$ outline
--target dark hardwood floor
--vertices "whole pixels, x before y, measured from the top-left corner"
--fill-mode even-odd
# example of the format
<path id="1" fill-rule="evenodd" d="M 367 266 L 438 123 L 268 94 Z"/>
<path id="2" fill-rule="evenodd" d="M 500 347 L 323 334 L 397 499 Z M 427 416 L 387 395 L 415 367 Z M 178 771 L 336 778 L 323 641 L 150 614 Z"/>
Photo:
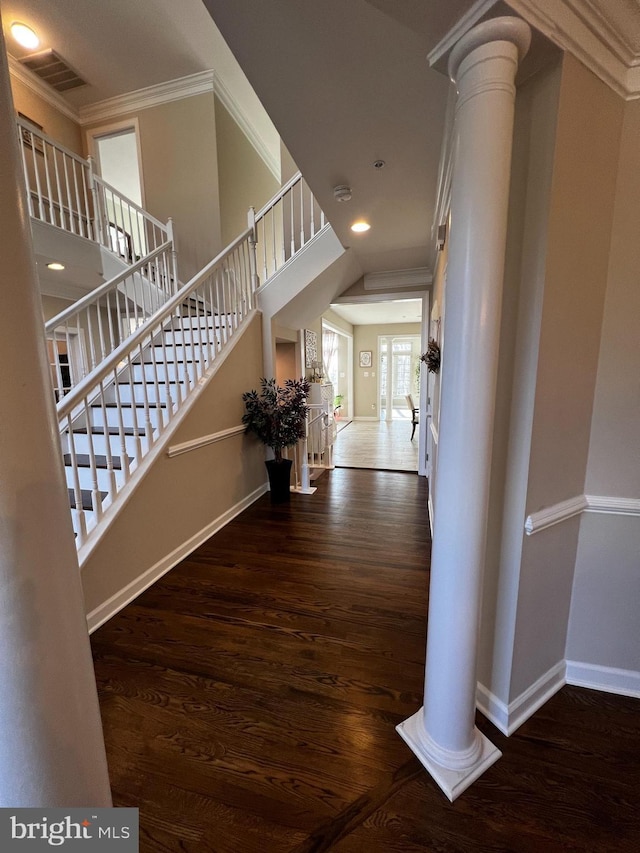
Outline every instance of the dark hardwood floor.
<path id="1" fill-rule="evenodd" d="M 425 517 L 426 481 L 412 474 L 338 469 L 321 478 L 314 496 L 293 496 L 289 506 L 272 506 L 266 495 L 92 636 L 115 805 L 140 807 L 141 851 L 216 851 L 220 853 L 384 853 L 494 851 L 640 851 L 640 816 L 636 801 L 640 787 L 640 706 L 636 700 L 566 687 L 508 740 L 480 716 L 477 724 L 503 750 L 503 758 L 451 806 L 393 729 L 422 704 L 430 539 Z"/>

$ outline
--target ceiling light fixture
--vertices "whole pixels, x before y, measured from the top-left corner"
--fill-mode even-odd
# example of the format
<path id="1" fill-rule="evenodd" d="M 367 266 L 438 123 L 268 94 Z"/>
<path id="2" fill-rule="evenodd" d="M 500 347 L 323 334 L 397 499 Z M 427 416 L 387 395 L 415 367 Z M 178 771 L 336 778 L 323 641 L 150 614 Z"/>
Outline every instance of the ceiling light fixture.
<path id="1" fill-rule="evenodd" d="M 25 24 L 18 22 L 13 22 L 10 27 L 13 38 L 22 46 L 31 50 L 35 50 L 40 44 L 40 40 L 35 31 L 30 27 Z"/>
<path id="2" fill-rule="evenodd" d="M 374 160 L 373 167 L 378 170 L 379 170 L 385 167 L 386 163 L 383 159 L 379 159 L 375 161 Z"/>
<path id="3" fill-rule="evenodd" d="M 47 268 L 51 270 L 60 271 L 65 269 L 65 267 L 62 263 L 58 262 L 52 262 L 47 264 Z"/>
<path id="4" fill-rule="evenodd" d="M 357 221 L 351 225 L 351 230 L 357 233 L 363 233 L 369 230 L 371 226 L 368 222 L 364 221 Z"/>

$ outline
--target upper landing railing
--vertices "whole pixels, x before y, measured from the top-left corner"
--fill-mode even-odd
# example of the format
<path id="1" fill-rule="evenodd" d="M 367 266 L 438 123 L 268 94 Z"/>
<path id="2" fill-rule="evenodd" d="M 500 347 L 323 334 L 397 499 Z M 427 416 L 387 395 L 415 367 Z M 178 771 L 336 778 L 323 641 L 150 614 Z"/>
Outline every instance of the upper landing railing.
<path id="1" fill-rule="evenodd" d="M 28 209 L 32 218 L 102 245 L 130 264 L 152 252 L 171 238 L 171 223 L 162 223 L 108 184 L 96 173 L 92 159 L 84 159 L 23 120 L 17 119 L 18 134 L 27 194 Z"/>

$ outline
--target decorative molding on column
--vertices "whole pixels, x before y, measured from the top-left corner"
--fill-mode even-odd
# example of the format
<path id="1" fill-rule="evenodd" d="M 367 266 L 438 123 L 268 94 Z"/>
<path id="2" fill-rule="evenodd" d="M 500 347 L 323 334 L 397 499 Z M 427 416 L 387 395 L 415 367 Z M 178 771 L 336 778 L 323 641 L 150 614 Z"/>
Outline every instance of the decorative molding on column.
<path id="1" fill-rule="evenodd" d="M 433 67 L 439 65 L 452 49 L 472 27 L 479 23 L 482 18 L 495 6 L 498 0 L 478 0 L 454 25 L 429 53 L 427 58 L 430 66 Z"/>
<path id="2" fill-rule="evenodd" d="M 569 519 L 584 512 L 634 516 L 640 516 L 640 499 L 607 496 L 579 495 L 532 513 L 528 515 L 524 526 L 527 535 L 532 535 Z"/>
<path id="3" fill-rule="evenodd" d="M 446 341 L 457 342 L 443 366 L 439 431 L 437 515 L 433 538 L 424 707 L 396 729 L 451 801 L 455 799 L 500 757 L 500 751 L 475 727 L 477 643 L 480 616 L 490 474 L 489 451 L 492 439 L 501 296 L 506 239 L 516 76 L 519 61 L 528 49 L 531 33 L 528 24 L 515 17 L 489 19 L 464 34 L 449 56 L 449 74 L 457 83 L 455 146 L 464 168 L 453 172 L 451 187 L 452 224 L 449 245 L 449 276 L 445 333 Z M 464 500 L 464 517 L 459 513 Z"/>
<path id="4" fill-rule="evenodd" d="M 453 768 L 433 759 L 428 747 L 437 747 L 424 728 L 424 711 L 422 707 L 418 712 L 397 726 L 396 730 L 447 796 L 452 802 L 475 781 L 494 763 L 501 757 L 502 753 L 480 732 L 476 731 L 475 754 L 467 767 Z M 441 750 L 441 760 L 446 761 L 447 759 Z"/>

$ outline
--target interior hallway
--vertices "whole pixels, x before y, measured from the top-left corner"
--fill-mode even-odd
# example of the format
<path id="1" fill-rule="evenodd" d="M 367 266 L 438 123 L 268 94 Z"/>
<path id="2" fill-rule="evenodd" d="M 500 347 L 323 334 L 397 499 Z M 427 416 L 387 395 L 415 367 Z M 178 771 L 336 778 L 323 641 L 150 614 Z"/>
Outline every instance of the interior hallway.
<path id="1" fill-rule="evenodd" d="M 418 426 L 416 428 L 414 437 L 411 441 L 411 426 L 410 413 L 406 412 L 408 417 L 390 421 L 352 421 L 347 424 L 338 422 L 338 433 L 333 452 L 333 463 L 339 467 L 403 471 L 418 471 Z"/>
<path id="2" fill-rule="evenodd" d="M 640 813 L 635 807 L 640 761 L 640 725 L 636 700 L 566 687 L 508 740 L 480 716 L 477 724 L 505 754 L 452 806 L 393 729 L 419 707 L 422 697 L 430 540 L 426 516 L 427 480 L 401 473 L 336 469 L 319 478 L 315 495 L 294 495 L 288 505 L 273 506 L 263 497 L 95 633 L 92 641 L 115 805 L 140 807 L 141 852 L 226 853 L 407 853 L 481 851 L 527 853 L 573 851 L 637 853 Z"/>

